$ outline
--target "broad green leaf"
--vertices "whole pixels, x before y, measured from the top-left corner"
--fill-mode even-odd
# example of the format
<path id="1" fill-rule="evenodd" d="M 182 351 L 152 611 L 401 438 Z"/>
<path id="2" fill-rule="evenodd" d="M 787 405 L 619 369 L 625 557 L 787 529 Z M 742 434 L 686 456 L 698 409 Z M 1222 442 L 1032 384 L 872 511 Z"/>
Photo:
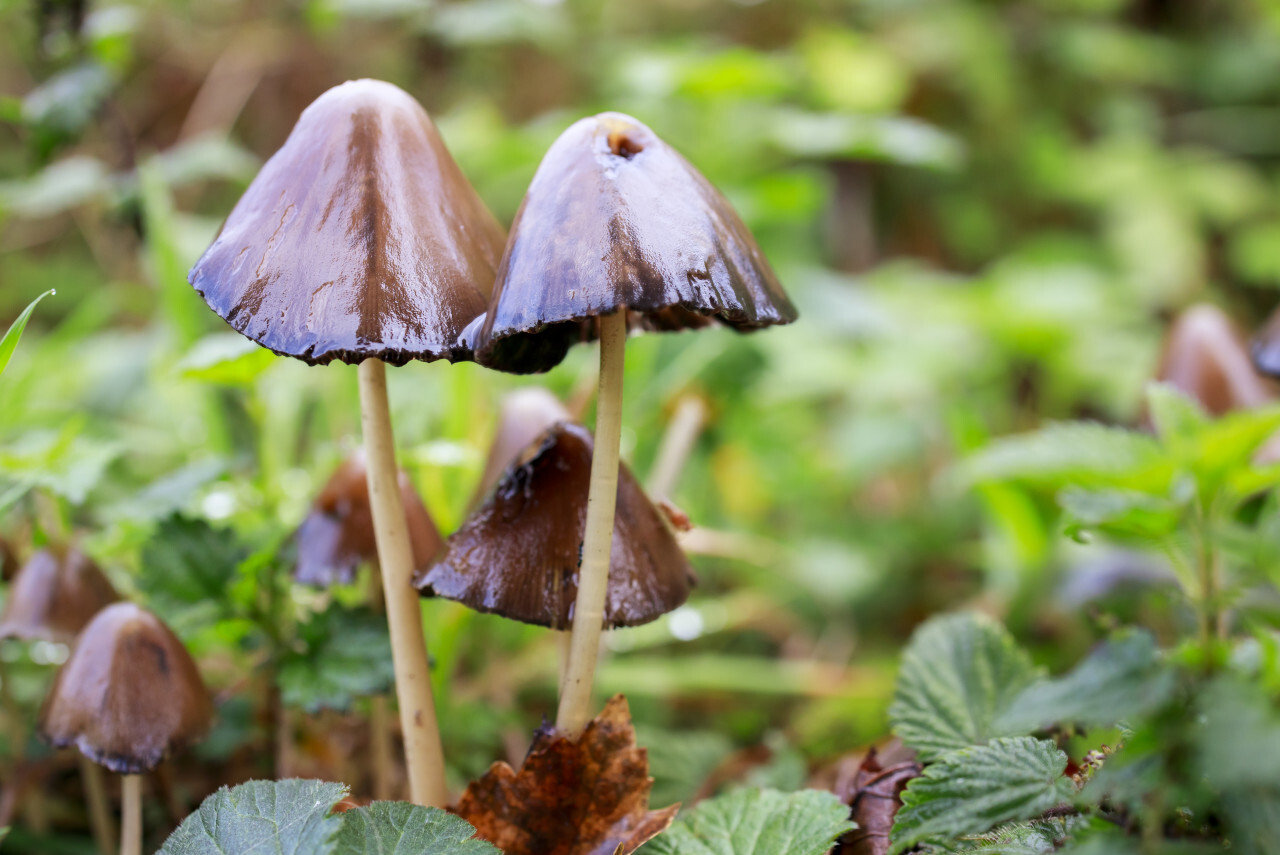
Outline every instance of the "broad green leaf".
<path id="1" fill-rule="evenodd" d="M 1025 737 L 996 739 L 988 745 L 953 751 L 925 768 L 924 774 L 910 781 L 902 796 L 903 803 L 895 818 L 890 853 L 903 852 L 922 842 L 944 844 L 957 838 L 981 834 L 1004 822 L 1033 819 L 1055 806 L 1070 800 L 1075 790 L 1070 779 L 1063 776 L 1068 757 L 1051 742 Z"/>
<path id="2" fill-rule="evenodd" d="M 1156 440 L 1144 434 L 1087 422 L 1051 424 L 1035 432 L 998 439 L 960 464 L 955 473 L 962 483 L 1007 480 L 1021 480 L 1054 484 L 1080 484 L 1088 486 L 1120 486 L 1132 489 L 1155 489 L 1168 482 L 1172 469 Z"/>
<path id="3" fill-rule="evenodd" d="M 1036 730 L 1052 724 L 1077 724 L 1089 727 L 1110 727 L 1128 718 L 1146 713 L 1162 705 L 1174 689 L 1175 676 L 1172 670 L 1163 665 L 1153 637 L 1144 631 L 1133 631 L 1101 646 L 1069 673 L 1061 678 L 1039 682 L 1025 689 L 999 718 L 999 727 L 1013 731 Z"/>
<path id="4" fill-rule="evenodd" d="M 299 649 L 288 654 L 281 663 L 278 677 L 283 699 L 287 705 L 304 708 L 311 712 L 327 709 L 347 710 L 355 698 L 389 691 L 394 684 L 393 659 L 385 617 L 366 608 L 346 609 L 335 604 L 315 615 L 298 629 Z"/>
<path id="5" fill-rule="evenodd" d="M 1027 732 L 1003 730 L 996 725 L 997 718 L 1021 692 L 1039 676 L 1037 669 L 1004 628 L 988 617 L 973 612 L 934 617 L 916 630 L 905 652 L 889 716 L 894 732 L 926 760 L 955 749 L 982 744 L 994 737 Z"/>
<path id="6" fill-rule="evenodd" d="M 229 587 L 247 553 L 244 548 L 230 531 L 213 529 L 206 521 L 175 515 L 161 522 L 143 549 L 137 579 L 138 588 L 163 611 L 212 604 L 222 604 L 227 600 Z"/>
<path id="7" fill-rule="evenodd" d="M 335 852 L 336 836 L 343 823 L 341 815 L 331 815 L 332 806 L 347 795 L 347 788 L 341 784 L 310 780 L 290 779 L 282 781 L 253 781 L 231 788 L 224 787 L 205 799 L 196 812 L 187 817 L 167 840 L 157 855 L 246 855 L 260 852 L 275 855 L 331 855 Z"/>
<path id="8" fill-rule="evenodd" d="M 1147 389 L 1147 402 L 1151 420 L 1158 435 L 1165 444 L 1178 444 L 1192 439 L 1211 420 L 1199 404 L 1173 385 L 1165 383 L 1153 383 Z"/>
<path id="9" fill-rule="evenodd" d="M 428 808 L 403 802 L 376 802 L 369 806 L 350 810 L 342 815 L 342 825 L 337 835 L 334 855 L 500 855 L 499 850 L 488 843 L 475 838 L 476 829 L 461 818 L 437 808 Z"/>
<path id="10" fill-rule="evenodd" d="M 4 371 L 14 352 L 25 328 L 35 308 L 45 297 L 56 294 L 56 289 L 50 289 L 36 297 L 10 326 L 4 336 L 0 341 L 0 375 Z"/>
<path id="11" fill-rule="evenodd" d="M 853 828 L 847 806 L 831 793 L 808 789 L 788 794 L 773 790 L 739 789 L 702 803 L 680 815 L 668 830 L 644 846 L 645 855 L 795 855 L 824 855 L 836 838 Z"/>
<path id="12" fill-rule="evenodd" d="M 1083 529 L 1096 530 L 1118 539 L 1145 542 L 1155 541 L 1172 532 L 1180 523 L 1184 509 L 1177 501 L 1147 493 L 1120 489 L 1089 489 L 1069 487 L 1059 493 L 1057 500 L 1069 517 L 1066 526 L 1067 533 L 1073 535 Z"/>

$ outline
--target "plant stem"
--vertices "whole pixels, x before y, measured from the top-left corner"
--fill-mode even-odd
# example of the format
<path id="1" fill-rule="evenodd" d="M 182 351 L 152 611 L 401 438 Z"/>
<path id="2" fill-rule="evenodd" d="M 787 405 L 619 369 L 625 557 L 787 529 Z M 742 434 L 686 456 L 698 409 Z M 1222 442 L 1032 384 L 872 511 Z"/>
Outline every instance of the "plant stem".
<path id="1" fill-rule="evenodd" d="M 648 490 L 650 496 L 656 500 L 668 499 L 676 486 L 706 418 L 707 408 L 700 396 L 690 393 L 682 396 L 661 440 L 658 452 L 649 477 Z"/>
<path id="2" fill-rule="evenodd" d="M 568 666 L 563 682 L 556 726 L 565 735 L 578 736 L 592 718 L 591 692 L 598 655 L 609 572 L 618 480 L 623 374 L 626 334 L 626 311 L 622 310 L 600 318 L 600 368 L 593 456 L 588 497 L 586 525 L 573 622 Z"/>
<path id="3" fill-rule="evenodd" d="M 93 838 L 100 855 L 115 855 L 115 830 L 106 795 L 102 769 L 90 759 L 77 751 L 77 754 Z"/>
<path id="4" fill-rule="evenodd" d="M 559 666 L 558 681 L 559 691 L 563 693 L 564 682 L 568 672 L 568 666 L 571 649 L 572 636 L 570 631 L 556 630 L 555 632 L 558 651 L 558 662 Z"/>
<path id="5" fill-rule="evenodd" d="M 124 775 L 122 781 L 121 836 L 120 855 L 142 855 L 142 775 Z"/>
<path id="6" fill-rule="evenodd" d="M 411 587 L 413 562 L 406 518 L 400 494 L 386 384 L 385 363 L 373 358 L 361 362 L 358 373 L 370 497 L 379 561 L 382 571 L 385 601 L 393 651 L 394 669 L 411 795 L 411 800 L 422 806 L 443 806 L 447 799 L 442 746 L 435 712 L 418 594 Z"/>

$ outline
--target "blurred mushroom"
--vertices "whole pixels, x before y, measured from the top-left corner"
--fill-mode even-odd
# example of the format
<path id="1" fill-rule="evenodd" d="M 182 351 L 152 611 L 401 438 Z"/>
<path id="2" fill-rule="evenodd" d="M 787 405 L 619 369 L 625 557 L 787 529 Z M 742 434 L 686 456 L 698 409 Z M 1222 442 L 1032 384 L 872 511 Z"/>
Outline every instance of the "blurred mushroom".
<path id="1" fill-rule="evenodd" d="M 555 395 L 543 387 L 524 387 L 507 394 L 503 399 L 499 413 L 495 434 L 491 444 L 482 477 L 470 504 L 474 508 L 490 493 L 519 454 L 523 451 L 548 428 L 558 422 L 571 420 L 570 413 Z"/>
<path id="2" fill-rule="evenodd" d="M 1251 363 L 1244 337 L 1223 310 L 1208 304 L 1198 304 L 1185 309 L 1175 320 L 1168 332 L 1156 379 L 1171 384 L 1198 402 L 1211 415 L 1220 416 L 1230 411 L 1255 407 L 1274 399 L 1273 391 Z"/>
<path id="3" fill-rule="evenodd" d="M 70 658 L 58 673 L 40 715 L 39 730 L 45 739 L 59 748 L 74 744 L 85 756 L 124 777 L 120 855 L 142 855 L 141 774 L 156 767 L 169 752 L 198 740 L 207 730 L 212 717 L 212 703 L 197 668 L 184 646 L 158 618 L 133 603 L 121 602 L 104 608 L 84 629 Z"/>
<path id="4" fill-rule="evenodd" d="M 797 314 L 745 225 L 718 191 L 682 157 L 637 120 L 619 113 L 605 113 L 576 122 L 554 143 L 540 164 L 512 227 L 486 316 L 463 335 L 475 337 L 476 358 L 486 366 L 514 373 L 543 372 L 558 364 L 573 343 L 601 338 L 595 445 L 568 674 L 564 680 L 556 728 L 577 735 L 591 718 L 591 692 L 604 616 L 618 472 L 624 350 L 628 327 L 662 331 L 695 329 L 716 321 L 743 332 L 793 320 Z"/>
<path id="5" fill-rule="evenodd" d="M 1252 361 L 1257 370 L 1263 374 L 1273 378 L 1280 379 L 1280 308 L 1276 309 L 1269 319 L 1261 332 L 1254 338 L 1251 348 Z"/>
<path id="6" fill-rule="evenodd" d="M 473 355 L 458 335 L 487 305 L 504 233 L 454 162 L 428 115 L 410 95 L 389 83 L 361 79 L 329 89 L 305 110 L 286 142 L 262 169 L 224 224 L 221 233 L 191 271 L 190 282 L 215 311 L 246 336 L 277 353 L 320 365 L 335 359 L 359 365 L 359 383 L 372 512 L 392 640 L 406 757 L 413 800 L 424 805 L 442 805 L 446 798 L 443 757 L 431 690 L 419 604 L 407 594 L 414 561 L 399 490 L 386 387 L 385 363 L 470 359 Z"/>

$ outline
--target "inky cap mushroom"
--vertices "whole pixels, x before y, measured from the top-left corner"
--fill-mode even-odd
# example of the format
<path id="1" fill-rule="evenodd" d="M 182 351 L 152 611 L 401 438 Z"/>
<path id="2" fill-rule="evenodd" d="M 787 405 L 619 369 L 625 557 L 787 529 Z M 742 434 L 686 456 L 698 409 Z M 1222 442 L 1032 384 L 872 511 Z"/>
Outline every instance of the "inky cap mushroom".
<path id="1" fill-rule="evenodd" d="M 501 405 L 496 429 L 473 505 L 489 494 L 515 459 L 548 428 L 558 422 L 571 420 L 570 414 L 558 398 L 545 388 L 532 386 L 518 389 L 505 396 Z"/>
<path id="2" fill-rule="evenodd" d="M 157 617 L 133 603 L 121 602 L 103 609 L 84 630 L 68 660 L 59 671 L 40 715 L 40 733 L 57 748 L 74 744 L 84 755 L 120 774 L 139 774 L 156 767 L 168 752 L 198 740 L 207 730 L 213 716 L 210 697 L 186 648 Z"/>
<path id="3" fill-rule="evenodd" d="M 571 345 L 597 336 L 594 318 L 627 308 L 633 327 L 667 331 L 706 326 L 712 317 L 740 332 L 795 320 L 796 312 L 748 230 L 724 197 L 690 164 L 638 120 L 619 113 L 604 113 L 576 122 L 553 144 L 541 163 L 514 221 L 486 316 L 473 324 L 477 360 L 490 367 L 514 373 L 543 372 L 559 363 Z"/>
<path id="4" fill-rule="evenodd" d="M 1254 364 L 1258 371 L 1270 377 L 1280 379 L 1280 307 L 1272 315 L 1263 329 L 1254 339 L 1251 349 Z"/>
<path id="5" fill-rule="evenodd" d="M 1254 370 L 1243 336 L 1224 312 L 1212 305 L 1200 304 L 1186 309 L 1175 320 L 1168 334 L 1156 379 L 1169 383 L 1197 401 L 1212 415 L 1219 416 L 1233 410 L 1256 407 L 1272 399 L 1274 395 L 1266 380 Z"/>
<path id="6" fill-rule="evenodd" d="M 425 572 L 418 574 L 414 584 L 426 596 L 436 595 L 461 602 L 474 609 L 558 630 L 571 626 L 584 533 L 593 441 L 590 433 L 578 424 L 560 423 L 547 430 L 503 477 L 492 496 L 446 542 L 445 552 Z M 695 579 L 692 569 L 664 521 L 626 466 L 620 470 L 604 622 L 605 627 L 631 626 L 649 622 L 683 604 Z"/>
<path id="7" fill-rule="evenodd" d="M 71 642 L 100 610 L 119 599 L 119 595 L 95 563 L 77 549 L 69 548 L 60 553 L 49 549 L 37 551 L 19 571 L 14 580 L 0 620 L 0 639 L 7 638 Z"/>
<path id="8" fill-rule="evenodd" d="M 298 582 L 323 587 L 338 583 L 353 583 L 359 564 L 377 558 L 377 553 L 365 462 L 362 454 L 357 454 L 342 463 L 327 482 L 295 534 L 298 556 L 293 578 Z M 415 567 L 424 568 L 440 548 L 442 541 L 435 524 L 406 474 L 400 471 L 399 482 Z"/>
<path id="9" fill-rule="evenodd" d="M 320 365 L 336 359 L 355 364 L 373 356 L 397 366 L 411 359 L 471 359 L 470 351 L 459 344 L 461 330 L 485 309 L 505 236 L 453 160 L 429 117 L 413 97 L 390 83 L 359 79 L 328 90 L 305 110 L 282 148 L 268 161 L 229 216 L 218 237 L 190 272 L 190 281 L 207 303 L 239 332 L 275 352 Z"/>

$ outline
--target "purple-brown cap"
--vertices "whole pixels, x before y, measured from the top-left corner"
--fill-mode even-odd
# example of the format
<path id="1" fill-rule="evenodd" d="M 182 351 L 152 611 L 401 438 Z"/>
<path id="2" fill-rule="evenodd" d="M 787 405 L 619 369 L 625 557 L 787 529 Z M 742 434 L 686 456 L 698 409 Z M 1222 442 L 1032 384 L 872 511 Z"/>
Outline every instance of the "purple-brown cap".
<path id="1" fill-rule="evenodd" d="M 490 493 L 516 458 L 547 429 L 558 422 L 571 420 L 571 415 L 558 398 L 544 387 L 531 386 L 514 390 L 504 397 L 499 412 L 495 434 L 491 444 L 483 473 L 472 504 L 476 505 Z"/>
<path id="2" fill-rule="evenodd" d="M 44 549 L 36 552 L 19 571 L 14 580 L 0 620 L 0 639 L 11 638 L 69 643 L 102 608 L 120 599 L 118 594 L 97 565 L 74 547 L 59 551 Z"/>
<path id="3" fill-rule="evenodd" d="M 571 345 L 597 336 L 595 319 L 626 308 L 632 326 L 659 332 L 701 327 L 715 319 L 741 332 L 795 320 L 796 312 L 746 226 L 725 199 L 693 166 L 637 119 L 618 113 L 604 113 L 576 122 L 561 135 L 542 160 L 511 229 L 486 315 L 464 334 L 464 340 L 474 335 L 477 360 L 489 367 L 515 373 L 545 372 L 560 362 Z"/>
<path id="4" fill-rule="evenodd" d="M 357 454 L 342 463 L 329 479 L 294 535 L 298 551 L 298 557 L 293 576 L 296 582 L 320 587 L 353 583 L 359 564 L 377 558 L 377 552 L 368 487 L 366 465 L 362 454 Z M 406 474 L 399 471 L 399 485 L 406 516 L 415 568 L 425 567 L 441 546 L 442 540 L 430 515 Z"/>
<path id="5" fill-rule="evenodd" d="M 541 435 L 503 477 L 492 496 L 446 542 L 444 551 L 426 571 L 418 574 L 413 582 L 424 596 L 440 596 L 461 602 L 476 610 L 555 629 L 568 629 L 572 621 L 585 528 L 593 442 L 590 432 L 578 425 L 560 422 Z M 674 535 L 625 465 L 620 467 L 604 624 L 608 628 L 644 624 L 683 604 L 696 578 Z"/>
<path id="6" fill-rule="evenodd" d="M 1274 393 L 1267 380 L 1258 373 L 1251 362 L 1244 337 L 1223 310 L 1208 304 L 1198 304 L 1185 309 L 1175 320 L 1167 336 L 1157 375 L 1158 380 L 1169 383 L 1200 403 L 1209 414 L 1219 416 L 1231 411 L 1259 406 L 1273 399 Z"/>
<path id="7" fill-rule="evenodd" d="M 414 98 L 391 83 L 360 79 L 329 89 L 305 110 L 282 148 L 265 165 L 227 219 L 218 237 L 190 272 L 190 282 L 214 310 L 240 332 L 273 352 L 321 365 L 335 359 L 355 364 L 373 356 L 396 366 L 412 359 L 470 360 L 470 350 L 459 343 L 460 332 L 486 308 L 505 235 L 451 157 L 430 118 Z"/>
<path id="8" fill-rule="evenodd" d="M 212 719 L 212 702 L 194 661 L 179 639 L 157 617 L 133 603 L 121 602 L 103 609 L 83 631 L 68 661 L 60 669 L 40 715 L 39 729 L 43 737 L 58 748 L 73 744 L 90 759 L 120 774 L 138 774 L 156 767 L 168 752 L 201 739 Z"/>

